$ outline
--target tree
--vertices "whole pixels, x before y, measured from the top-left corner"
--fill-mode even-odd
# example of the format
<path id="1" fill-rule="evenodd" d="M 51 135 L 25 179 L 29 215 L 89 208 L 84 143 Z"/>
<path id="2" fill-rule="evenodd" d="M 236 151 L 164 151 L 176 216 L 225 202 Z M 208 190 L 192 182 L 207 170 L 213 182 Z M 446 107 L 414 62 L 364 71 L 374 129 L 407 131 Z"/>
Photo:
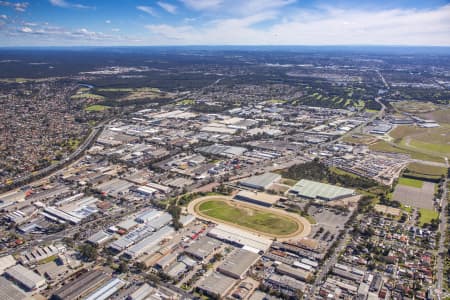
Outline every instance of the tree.
<path id="1" fill-rule="evenodd" d="M 98 255 L 97 250 L 95 247 L 89 244 L 85 243 L 86 244 L 81 245 L 79 251 L 83 258 L 88 261 L 92 261 L 96 259 Z"/>
<path id="2" fill-rule="evenodd" d="M 121 261 L 117 270 L 118 272 L 123 273 L 127 273 L 129 269 L 128 266 L 128 264 L 126 262 L 122 261 Z"/>
<path id="3" fill-rule="evenodd" d="M 172 218 L 172 223 L 175 230 L 178 230 L 183 227 L 183 226 L 179 220 L 181 215 L 181 208 L 174 203 L 171 203 L 168 209 L 168 213 L 171 214 Z"/>

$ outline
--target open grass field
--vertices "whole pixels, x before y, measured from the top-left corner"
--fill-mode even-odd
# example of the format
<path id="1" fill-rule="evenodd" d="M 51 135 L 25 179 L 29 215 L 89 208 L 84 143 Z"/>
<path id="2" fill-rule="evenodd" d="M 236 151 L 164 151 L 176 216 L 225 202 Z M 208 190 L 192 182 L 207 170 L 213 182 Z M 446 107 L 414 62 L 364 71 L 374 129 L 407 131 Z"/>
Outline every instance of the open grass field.
<path id="1" fill-rule="evenodd" d="M 427 176 L 436 177 L 440 177 L 441 175 L 445 175 L 447 172 L 447 168 L 443 167 L 433 166 L 415 162 L 408 164 L 408 165 L 405 172 L 411 175 L 416 176 L 422 176 L 429 177 Z"/>
<path id="2" fill-rule="evenodd" d="M 123 101 L 129 101 L 143 99 L 169 98 L 171 96 L 167 93 L 162 93 L 158 88 L 146 87 L 142 87 L 140 88 L 101 88 L 94 90 L 99 94 L 104 96 L 107 98 L 112 98 L 116 100 Z"/>
<path id="3" fill-rule="evenodd" d="M 398 126 L 394 129 L 389 134 L 394 140 L 396 144 L 404 148 L 436 156 L 450 156 L 450 125 L 446 124 L 442 124 L 440 127 L 434 128 L 422 128 L 414 126 Z"/>
<path id="4" fill-rule="evenodd" d="M 393 145 L 385 141 L 381 140 L 377 142 L 370 145 L 369 148 L 370 150 L 375 151 L 393 153 L 398 153 L 410 155 L 412 159 L 415 159 L 434 162 L 445 163 L 445 160 L 439 155 L 432 154 L 426 153 L 421 152 L 417 149 L 408 148 L 402 145 L 395 144 Z"/>
<path id="5" fill-rule="evenodd" d="M 78 94 L 71 96 L 71 99 L 85 99 L 100 100 L 104 100 L 104 97 L 100 95 L 89 93 L 80 93 L 82 94 Z"/>
<path id="6" fill-rule="evenodd" d="M 110 108 L 109 106 L 99 105 L 92 105 L 85 108 L 86 111 L 91 111 L 95 112 L 102 111 L 106 110 Z"/>
<path id="7" fill-rule="evenodd" d="M 292 234 L 299 230 L 301 225 L 297 221 L 286 216 L 279 215 L 267 210 L 255 208 L 222 200 L 218 198 L 199 203 L 196 209 L 200 214 L 240 226 L 266 234 L 277 236 L 283 236 Z"/>
<path id="8" fill-rule="evenodd" d="M 432 112 L 420 114 L 419 116 L 425 119 L 431 119 L 436 121 L 442 123 L 450 124 L 450 109 L 439 109 Z"/>
<path id="9" fill-rule="evenodd" d="M 426 222 L 427 223 L 429 224 L 433 219 L 437 219 L 439 216 L 437 211 L 431 209 L 427 209 L 421 208 L 420 210 L 419 208 L 420 215 L 419 222 L 419 226 L 423 226 Z"/>
<path id="10" fill-rule="evenodd" d="M 413 187 L 418 188 L 422 188 L 423 184 L 423 181 L 418 180 L 414 179 L 406 178 L 402 177 L 400 178 L 399 179 L 398 184 Z"/>
<path id="11" fill-rule="evenodd" d="M 431 152 L 437 154 L 443 155 L 449 157 L 450 155 L 450 144 L 441 144 L 429 143 L 418 140 L 411 140 L 408 145 L 408 146 L 425 151 Z"/>

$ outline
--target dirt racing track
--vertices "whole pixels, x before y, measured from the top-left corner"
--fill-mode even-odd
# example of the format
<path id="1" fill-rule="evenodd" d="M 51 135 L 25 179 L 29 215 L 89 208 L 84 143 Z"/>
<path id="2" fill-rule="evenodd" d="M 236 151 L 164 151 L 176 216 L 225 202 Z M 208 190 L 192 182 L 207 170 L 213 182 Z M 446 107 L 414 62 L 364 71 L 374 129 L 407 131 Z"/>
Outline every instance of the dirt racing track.
<path id="1" fill-rule="evenodd" d="M 198 218 L 216 223 L 226 224 L 258 235 L 273 239 L 274 238 L 280 241 L 299 239 L 308 236 L 311 231 L 311 224 L 304 218 L 297 214 L 288 212 L 275 208 L 267 208 L 254 204 L 233 200 L 228 196 L 209 196 L 196 199 L 189 203 L 187 209 L 188 213 L 192 214 Z M 202 212 L 199 210 L 201 204 L 212 201 L 222 201 L 234 208 L 244 210 L 255 211 L 272 214 L 284 221 L 294 222 L 298 225 L 294 231 L 287 234 L 276 234 L 265 231 L 261 231 L 257 229 L 257 224 L 254 224 L 253 228 L 247 226 L 243 226 L 232 220 L 225 220 L 213 217 Z"/>

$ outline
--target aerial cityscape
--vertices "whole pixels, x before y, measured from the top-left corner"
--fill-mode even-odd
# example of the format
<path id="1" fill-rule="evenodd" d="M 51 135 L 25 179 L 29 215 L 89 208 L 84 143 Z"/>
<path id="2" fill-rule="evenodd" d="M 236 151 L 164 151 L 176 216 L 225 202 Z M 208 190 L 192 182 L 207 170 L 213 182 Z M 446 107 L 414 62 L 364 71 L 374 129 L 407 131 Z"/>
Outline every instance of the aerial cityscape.
<path id="1" fill-rule="evenodd" d="M 446 1 L 340 1 L 248 0 L 86 1 L 44 0 L 40 1 L 0 1 L 0 299 L 115 300 L 241 299 L 246 300 L 310 299 L 401 300 L 405 299 L 450 300 L 450 204 L 449 183 L 450 131 L 450 3 Z"/>

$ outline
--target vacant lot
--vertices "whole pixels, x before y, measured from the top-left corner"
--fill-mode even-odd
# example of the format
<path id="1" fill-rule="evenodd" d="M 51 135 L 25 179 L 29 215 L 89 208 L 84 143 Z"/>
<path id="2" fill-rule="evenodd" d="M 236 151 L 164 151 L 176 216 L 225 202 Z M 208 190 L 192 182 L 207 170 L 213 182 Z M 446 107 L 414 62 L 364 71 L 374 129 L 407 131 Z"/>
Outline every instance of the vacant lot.
<path id="1" fill-rule="evenodd" d="M 368 145 L 376 141 L 376 138 L 372 136 L 368 135 L 359 135 L 355 134 L 353 135 L 348 135 L 343 138 L 343 141 L 349 143 L 355 144 L 359 144 Z"/>
<path id="2" fill-rule="evenodd" d="M 252 207 L 229 202 L 219 199 L 212 199 L 207 201 L 203 202 L 198 205 L 197 210 L 201 215 L 209 216 L 209 217 L 231 223 L 257 231 L 272 235 L 280 235 L 280 236 L 292 234 L 299 230 L 301 225 L 297 221 L 286 216 L 282 216 L 263 209 L 260 210 Z"/>
<path id="3" fill-rule="evenodd" d="M 435 186 L 433 183 L 427 182 L 423 182 L 421 188 L 406 185 L 398 184 L 395 189 L 392 199 L 398 201 L 403 204 L 406 205 L 419 208 L 433 209 L 433 201 Z"/>

